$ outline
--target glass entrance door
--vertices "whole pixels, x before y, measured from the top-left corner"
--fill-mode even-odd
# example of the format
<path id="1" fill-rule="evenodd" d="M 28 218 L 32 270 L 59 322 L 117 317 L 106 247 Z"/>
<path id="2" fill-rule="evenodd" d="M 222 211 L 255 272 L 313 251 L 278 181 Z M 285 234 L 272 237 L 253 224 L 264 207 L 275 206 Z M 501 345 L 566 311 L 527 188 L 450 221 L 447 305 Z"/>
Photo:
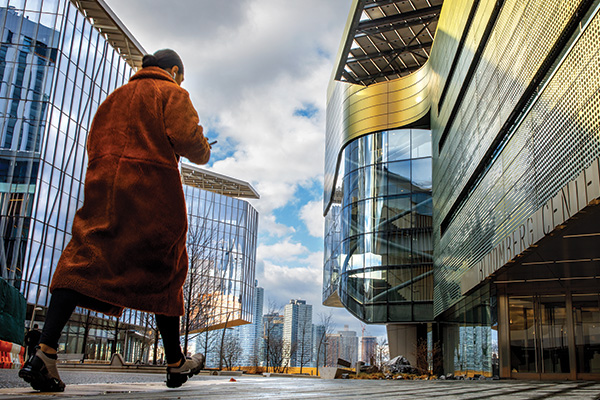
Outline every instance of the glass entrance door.
<path id="1" fill-rule="evenodd" d="M 533 296 L 509 297 L 509 322 L 511 373 L 547 374 L 570 373 L 566 303 L 565 295 L 556 295 L 554 296 Z"/>
<path id="2" fill-rule="evenodd" d="M 538 369 L 538 348 L 536 340 L 536 333 L 534 313 L 534 297 L 511 297 L 509 303 L 510 352 L 511 368 L 511 372 L 516 373 L 522 372 L 527 373 L 536 372 Z"/>
<path id="3" fill-rule="evenodd" d="M 569 359 L 568 336 L 565 295 L 559 295 L 557 296 L 539 296 L 537 299 L 537 304 L 539 311 L 539 329 L 540 333 L 539 346 L 539 353 L 541 357 L 540 373 L 570 373 Z"/>
<path id="4" fill-rule="evenodd" d="M 573 294 L 572 298 L 573 310 L 573 316 L 575 335 L 576 356 L 577 372 L 585 374 L 596 374 L 600 373 L 600 312 L 599 301 L 600 299 L 598 294 Z"/>

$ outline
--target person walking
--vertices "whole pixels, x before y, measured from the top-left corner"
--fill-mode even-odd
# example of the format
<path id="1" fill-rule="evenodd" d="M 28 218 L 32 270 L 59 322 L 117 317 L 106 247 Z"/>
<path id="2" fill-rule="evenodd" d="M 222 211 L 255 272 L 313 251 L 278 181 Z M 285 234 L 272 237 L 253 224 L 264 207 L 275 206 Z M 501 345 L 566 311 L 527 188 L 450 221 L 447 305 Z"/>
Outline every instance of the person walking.
<path id="1" fill-rule="evenodd" d="M 41 337 L 41 333 L 39 330 L 38 324 L 34 324 L 33 328 L 28 330 L 27 334 L 26 332 L 24 343 L 27 349 L 27 358 L 30 358 L 34 354 L 39 343 Z"/>
<path id="2" fill-rule="evenodd" d="M 112 316 L 120 316 L 125 307 L 155 314 L 157 326 L 162 336 L 167 362 L 167 387 L 179 387 L 204 367 L 204 357 L 201 353 L 188 358 L 183 355 L 179 340 L 179 320 L 184 311 L 183 286 L 188 271 L 188 258 L 186 249 L 187 213 L 178 165 L 181 156 L 197 164 L 208 163 L 211 150 L 187 91 L 180 87 L 184 79 L 184 66 L 178 54 L 169 48 L 143 57 L 141 69 L 131 77 L 128 83 L 112 92 L 97 110 L 90 129 L 87 144 L 88 164 L 84 186 L 84 203 L 74 217 L 71 239 L 62 253 L 50 286 L 52 294 L 38 349 L 19 372 L 19 376 L 38 391 L 64 391 L 65 385 L 60 378 L 56 365 L 58 343 L 62 330 L 77 306 L 97 311 Z"/>

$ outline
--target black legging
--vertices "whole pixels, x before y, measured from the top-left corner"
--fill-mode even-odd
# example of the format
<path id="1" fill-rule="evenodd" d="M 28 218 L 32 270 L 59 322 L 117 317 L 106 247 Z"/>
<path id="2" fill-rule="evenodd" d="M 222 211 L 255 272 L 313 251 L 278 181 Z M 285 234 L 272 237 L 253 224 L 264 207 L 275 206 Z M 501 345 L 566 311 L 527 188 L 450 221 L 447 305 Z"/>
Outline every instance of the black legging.
<path id="1" fill-rule="evenodd" d="M 55 289 L 52 295 L 41 337 L 40 342 L 54 349 L 58 349 L 58 342 L 62 331 L 77 306 L 101 311 L 110 309 L 110 305 L 77 292 L 69 289 Z M 162 337 L 167 361 L 170 364 L 178 362 L 184 358 L 179 341 L 179 317 L 155 314 L 157 326 Z"/>

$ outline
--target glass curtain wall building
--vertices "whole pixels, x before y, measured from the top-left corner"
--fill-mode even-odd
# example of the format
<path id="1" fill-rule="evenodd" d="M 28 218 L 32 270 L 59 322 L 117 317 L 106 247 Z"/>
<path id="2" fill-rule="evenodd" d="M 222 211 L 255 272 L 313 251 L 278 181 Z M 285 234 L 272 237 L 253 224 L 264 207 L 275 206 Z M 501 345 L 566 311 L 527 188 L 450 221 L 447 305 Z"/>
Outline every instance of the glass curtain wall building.
<path id="1" fill-rule="evenodd" d="M 124 84 L 140 65 L 144 50 L 111 10 L 101 1 L 78 2 L 66 0 L 2 0 L 0 4 L 0 178 L 1 277 L 24 294 L 28 304 L 27 321 L 43 324 L 50 295 L 48 288 L 55 268 L 64 246 L 68 243 L 74 214 L 83 202 L 83 186 L 87 163 L 85 148 L 89 125 L 100 103 L 116 88 Z M 190 213 L 190 226 L 194 232 L 208 227 L 211 253 L 204 255 L 214 272 L 194 277 L 195 282 L 205 278 L 214 290 L 210 295 L 211 310 L 209 324 L 218 325 L 225 320 L 235 323 L 251 322 L 252 288 L 254 281 L 257 215 L 253 207 L 240 198 L 259 198 L 257 194 L 247 183 L 214 174 L 197 172 L 182 165 L 183 180 Z M 63 333 L 59 351 L 84 354 L 89 359 L 107 360 L 114 352 L 122 353 L 127 361 L 147 361 L 150 347 L 154 341 L 152 316 L 141 312 L 127 309 L 119 319 L 77 308 Z M 195 272 L 197 262 L 189 268 Z"/>
<path id="2" fill-rule="evenodd" d="M 342 277 L 339 290 L 342 304 L 361 320 L 371 323 L 430 321 L 432 316 L 433 296 L 433 272 L 431 230 L 432 216 L 431 191 L 431 135 L 429 130 L 419 129 L 398 129 L 365 135 L 352 141 L 343 150 L 344 167 L 341 221 L 342 232 L 340 273 Z"/>
<path id="3" fill-rule="evenodd" d="M 422 104 L 431 130 L 432 162 L 433 316 L 435 322 L 427 336 L 429 347 L 441 346 L 444 372 L 470 376 L 478 375 L 525 379 L 600 379 L 600 293 L 598 286 L 600 252 L 596 243 L 600 218 L 600 149 L 598 116 L 600 84 L 599 54 L 600 0 L 502 1 L 446 0 L 442 2 L 357 0 L 353 4 L 329 93 L 327 137 L 325 211 L 326 218 L 337 198 L 343 210 L 347 183 L 339 183 L 340 165 L 344 147 L 358 136 L 391 130 L 415 121 L 402 117 Z M 326 300 L 344 301 L 344 262 L 326 262 L 324 280 Z M 415 51 L 428 47 L 419 40 L 422 30 L 410 28 L 436 19 L 435 40 L 418 66 L 410 63 Z M 428 76 L 421 93 L 415 93 L 420 74 Z M 342 258 L 326 247 L 326 256 Z M 412 334 L 405 330 L 399 333 L 408 341 Z M 348 240 L 341 222 L 341 241 Z"/>
<path id="4" fill-rule="evenodd" d="M 181 171 L 187 205 L 189 224 L 187 242 L 189 265 L 188 277 L 184 285 L 184 295 L 186 311 L 182 319 L 182 334 L 197 339 L 189 344 L 198 352 L 205 353 L 208 367 L 218 367 L 223 328 L 229 332 L 229 336 L 240 340 L 240 327 L 249 330 L 259 327 L 262 320 L 263 289 L 256 287 L 255 275 L 258 217 L 258 213 L 246 199 L 258 199 L 259 195 L 250 184 L 183 162 Z M 254 323 L 259 307 L 258 326 Z"/>
<path id="5" fill-rule="evenodd" d="M 189 226 L 188 231 L 187 244 L 190 268 L 184 290 L 186 295 L 189 312 L 186 316 L 190 322 L 189 331 L 193 333 L 236 326 L 252 322 L 255 276 L 258 212 L 243 197 L 259 198 L 259 196 L 248 183 L 228 177 L 188 164 L 182 164 L 184 191 L 187 204 Z"/>
<path id="6" fill-rule="evenodd" d="M 425 340 L 433 322 L 432 172 L 431 133 L 429 129 L 429 92 L 430 70 L 424 63 L 432 43 L 441 2 L 397 2 L 355 1 L 349 17 L 338 64 L 328 90 L 324 197 L 325 229 L 323 303 L 330 306 L 343 306 L 363 322 L 386 324 L 392 354 L 401 354 L 416 362 L 414 347 L 419 340 Z M 396 51 L 405 39 L 416 43 L 409 51 Z"/>

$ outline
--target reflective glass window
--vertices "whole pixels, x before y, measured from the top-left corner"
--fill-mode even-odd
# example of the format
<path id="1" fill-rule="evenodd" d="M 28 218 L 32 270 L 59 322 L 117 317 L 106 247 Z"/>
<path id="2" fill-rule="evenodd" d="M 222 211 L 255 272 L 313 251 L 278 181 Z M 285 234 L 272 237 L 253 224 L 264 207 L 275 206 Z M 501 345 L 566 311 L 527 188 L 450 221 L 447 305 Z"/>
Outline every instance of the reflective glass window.
<path id="1" fill-rule="evenodd" d="M 372 134 L 373 138 L 373 153 L 374 151 L 373 162 L 375 163 L 379 163 L 387 161 L 388 137 L 387 132 L 380 132 Z"/>
<path id="2" fill-rule="evenodd" d="M 354 141 L 347 145 L 344 151 L 345 157 L 345 164 L 346 162 L 345 172 L 347 173 L 356 169 L 359 167 L 358 146 L 357 141 Z"/>
<path id="3" fill-rule="evenodd" d="M 9 6 L 15 7 L 17 9 L 23 9 L 25 5 L 25 0 L 10 0 L 9 2 Z"/>
<path id="4" fill-rule="evenodd" d="M 402 230 L 388 233 L 388 246 L 389 250 L 388 257 L 388 265 L 401 265 L 410 264 L 412 261 L 412 236 L 410 232 L 406 230 Z"/>
<path id="5" fill-rule="evenodd" d="M 358 171 L 354 171 L 345 176 L 343 182 L 343 200 L 342 204 L 347 205 L 358 200 L 357 195 L 358 186 L 357 188 Z"/>
<path id="6" fill-rule="evenodd" d="M 418 191 L 431 192 L 432 188 L 432 163 L 430 158 L 423 158 L 425 159 L 412 160 L 412 191 Z"/>
<path id="7" fill-rule="evenodd" d="M 388 131 L 388 160 L 392 161 L 396 161 L 403 160 L 411 158 L 411 137 L 410 130 L 403 129 L 399 130 Z"/>
<path id="8" fill-rule="evenodd" d="M 41 11 L 47 13 L 56 13 L 58 10 L 58 4 L 65 1 L 59 0 L 43 0 L 42 7 Z"/>
<path id="9" fill-rule="evenodd" d="M 358 149 L 358 154 L 359 160 L 358 158 L 359 165 L 364 166 L 368 166 L 374 162 L 374 156 L 373 135 L 367 135 L 361 137 L 357 139 Z"/>
<path id="10" fill-rule="evenodd" d="M 387 163 L 387 195 L 408 194 L 411 192 L 411 161 L 399 161 L 397 162 L 393 162 Z"/>
<path id="11" fill-rule="evenodd" d="M 412 158 L 431 157 L 432 155 L 432 148 L 431 131 L 429 130 L 413 129 L 411 130 L 412 144 Z"/>

